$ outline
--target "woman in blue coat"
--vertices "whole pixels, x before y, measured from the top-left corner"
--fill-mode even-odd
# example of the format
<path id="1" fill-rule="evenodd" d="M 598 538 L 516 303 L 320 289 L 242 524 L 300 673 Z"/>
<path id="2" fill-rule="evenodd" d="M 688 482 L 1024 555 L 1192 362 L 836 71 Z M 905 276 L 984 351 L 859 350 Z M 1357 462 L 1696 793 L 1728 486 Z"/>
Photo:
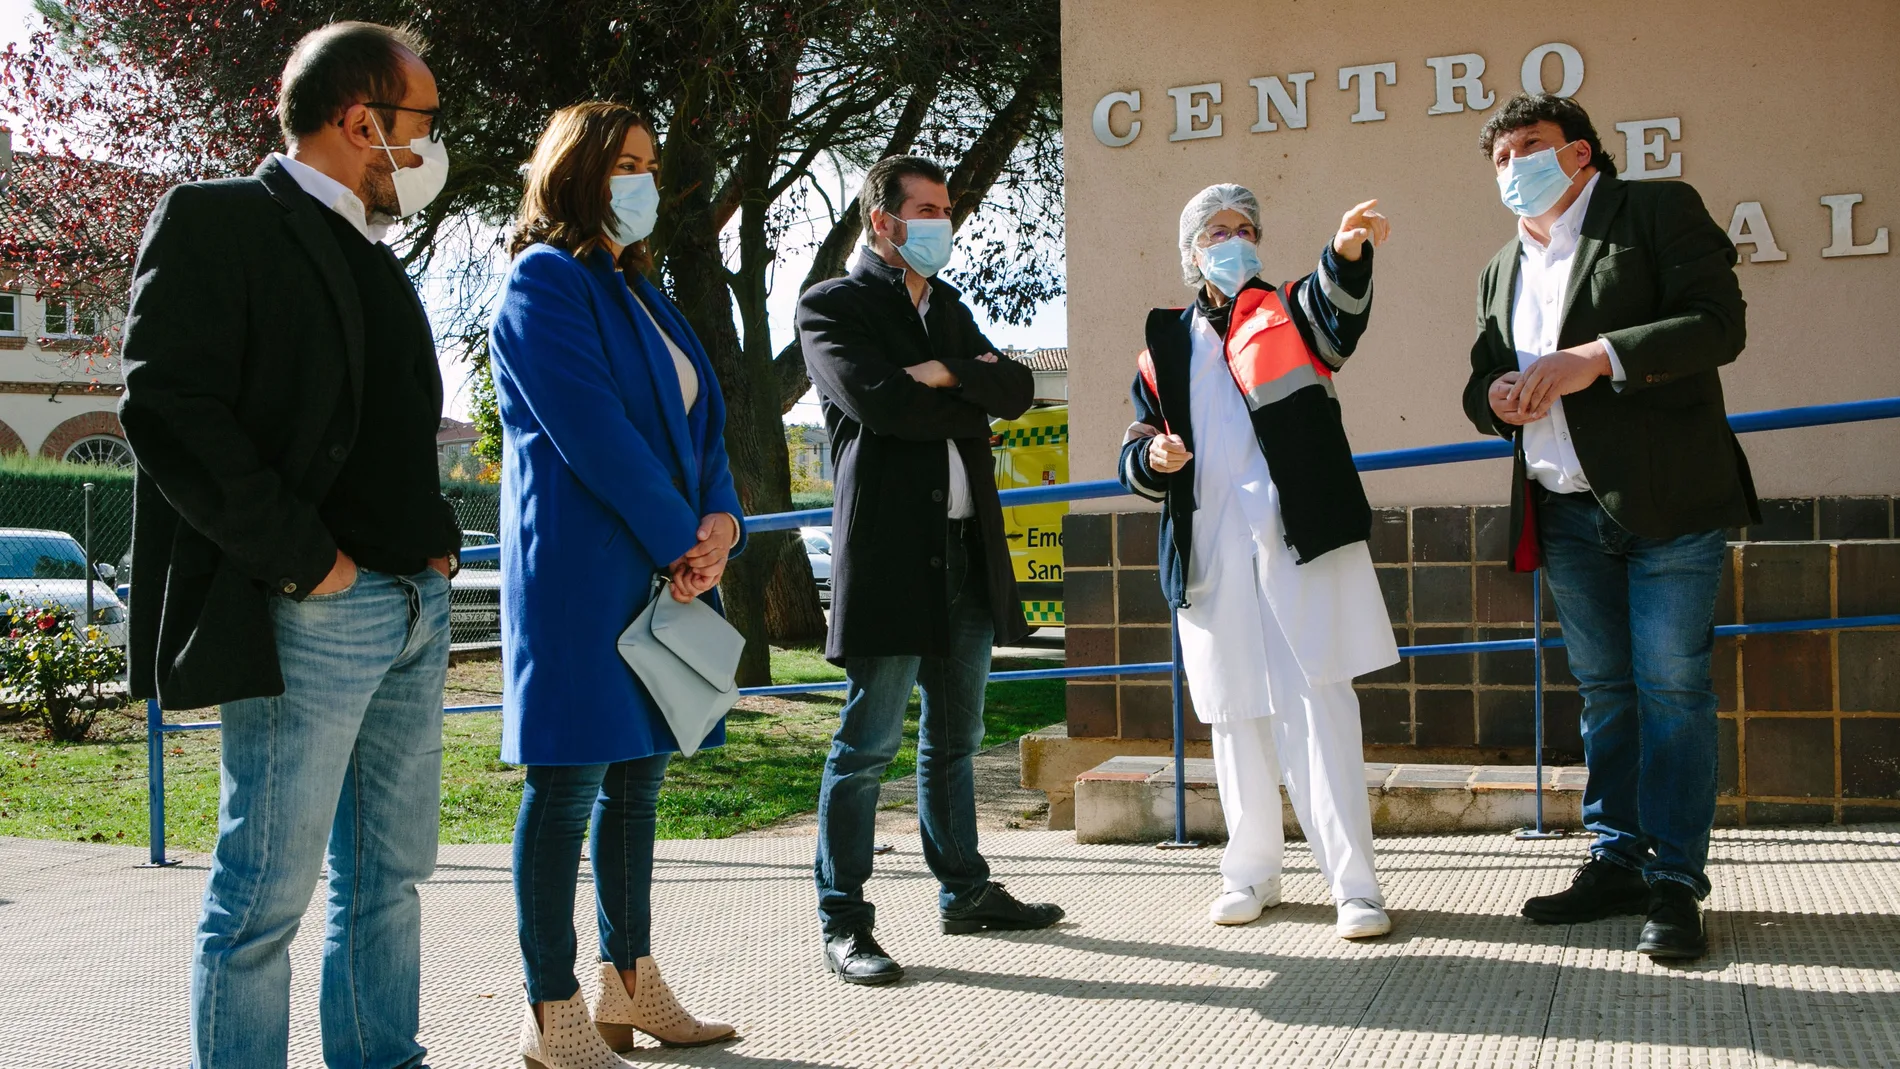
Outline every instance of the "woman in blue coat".
<path id="1" fill-rule="evenodd" d="M 657 155 L 649 126 L 629 107 L 597 102 L 562 109 L 552 117 L 535 150 L 511 247 L 515 257 L 491 335 L 491 366 L 506 445 L 502 474 L 504 705 L 503 761 L 527 766 L 513 845 L 517 915 L 529 1005 L 522 1031 L 522 1056 L 543 1069 L 605 1069 L 627 1064 L 612 1051 L 630 1049 L 635 1028 L 671 1045 L 696 1045 L 730 1037 L 732 1026 L 692 1018 L 668 991 L 650 955 L 650 890 L 657 798 L 668 759 L 680 747 L 655 703 L 617 651 L 616 639 L 645 607 L 656 572 L 670 576 L 669 597 L 710 599 L 728 557 L 743 544 L 742 515 L 723 444 L 724 406 L 708 357 L 678 310 L 642 273 L 651 261 L 644 244 L 657 216 Z M 600 937 L 601 999 L 591 1012 L 578 991 L 573 907 L 583 834 L 590 823 Z M 723 722 L 702 745 L 723 743 Z"/>

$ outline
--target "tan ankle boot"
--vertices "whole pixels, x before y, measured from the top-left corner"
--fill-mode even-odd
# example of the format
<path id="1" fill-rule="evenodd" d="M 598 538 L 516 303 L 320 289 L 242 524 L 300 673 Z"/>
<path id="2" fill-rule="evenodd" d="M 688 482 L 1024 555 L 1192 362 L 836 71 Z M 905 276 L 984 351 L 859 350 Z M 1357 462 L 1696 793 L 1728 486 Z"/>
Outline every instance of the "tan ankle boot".
<path id="1" fill-rule="evenodd" d="M 613 1050 L 625 1052 L 634 1048 L 632 1031 L 637 1030 L 658 1040 L 665 1046 L 699 1046 L 730 1038 L 736 1034 L 734 1026 L 722 1022 L 696 1019 L 682 1007 L 662 978 L 652 956 L 644 956 L 636 960 L 634 993 L 629 996 L 620 974 L 612 962 L 601 962 L 601 996 L 595 1010 L 595 1017 L 600 1033 Z"/>
<path id="2" fill-rule="evenodd" d="M 578 992 L 568 1000 L 542 1002 L 542 1022 L 537 1022 L 534 1003 L 527 1004 L 520 1040 L 520 1051 L 527 1069 L 636 1069 L 633 1064 L 619 1057 L 608 1045 L 592 1020 L 582 994 Z"/>

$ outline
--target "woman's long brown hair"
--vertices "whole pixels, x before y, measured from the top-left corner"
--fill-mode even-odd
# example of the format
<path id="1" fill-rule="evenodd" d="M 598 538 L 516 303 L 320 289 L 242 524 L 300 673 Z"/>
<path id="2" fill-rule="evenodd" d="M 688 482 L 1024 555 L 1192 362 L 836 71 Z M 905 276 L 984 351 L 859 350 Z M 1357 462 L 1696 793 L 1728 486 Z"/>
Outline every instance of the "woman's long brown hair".
<path id="1" fill-rule="evenodd" d="M 652 133 L 652 125 L 634 109 L 618 103 L 595 101 L 564 107 L 551 115 L 532 156 L 509 250 L 511 258 L 535 243 L 545 243 L 580 257 L 607 245 L 606 231 L 613 219 L 606 191 L 609 178 L 628 132 L 637 127 Z M 653 260 L 644 240 L 625 247 L 618 264 L 624 270 L 650 272 Z"/>

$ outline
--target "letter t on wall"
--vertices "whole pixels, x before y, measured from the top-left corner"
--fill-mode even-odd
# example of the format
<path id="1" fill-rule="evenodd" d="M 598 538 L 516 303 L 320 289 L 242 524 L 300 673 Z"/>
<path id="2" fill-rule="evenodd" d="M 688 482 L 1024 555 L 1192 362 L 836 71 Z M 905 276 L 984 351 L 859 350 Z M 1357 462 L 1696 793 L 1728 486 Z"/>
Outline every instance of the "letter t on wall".
<path id="1" fill-rule="evenodd" d="M 1435 115 L 1459 113 L 1468 107 L 1475 111 L 1487 109 L 1495 102 L 1495 95 L 1484 88 L 1480 79 L 1485 70 L 1485 61 L 1481 55 L 1473 53 L 1458 55 L 1427 58 L 1425 62 L 1434 70 L 1436 85 L 1436 99 L 1428 114 Z M 1464 101 L 1455 99 L 1455 89 L 1464 89 Z M 1456 75 L 1453 69 L 1461 67 L 1465 73 Z"/>
<path id="2" fill-rule="evenodd" d="M 1351 89 L 1354 80 L 1358 79 L 1358 108 L 1350 118 L 1353 123 L 1384 120 L 1387 113 L 1379 109 L 1377 95 L 1378 81 L 1381 77 L 1388 86 L 1396 83 L 1396 62 L 1381 63 L 1340 68 L 1338 75 L 1338 88 L 1343 91 Z"/>

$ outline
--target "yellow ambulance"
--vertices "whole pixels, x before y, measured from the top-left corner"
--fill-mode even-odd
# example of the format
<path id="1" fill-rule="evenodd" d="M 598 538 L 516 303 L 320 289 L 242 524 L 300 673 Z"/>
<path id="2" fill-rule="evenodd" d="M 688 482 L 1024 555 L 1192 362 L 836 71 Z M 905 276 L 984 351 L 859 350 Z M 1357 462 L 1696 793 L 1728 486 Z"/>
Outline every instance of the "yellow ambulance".
<path id="1" fill-rule="evenodd" d="M 1067 502 L 1003 508 L 1004 524 L 1026 617 L 1032 627 L 1063 627 L 1063 570 L 1062 525 L 1069 504 Z M 1068 405 L 1054 404 L 1032 408 L 1017 420 L 993 420 L 991 441 L 996 486 L 1001 490 L 1068 483 Z"/>

